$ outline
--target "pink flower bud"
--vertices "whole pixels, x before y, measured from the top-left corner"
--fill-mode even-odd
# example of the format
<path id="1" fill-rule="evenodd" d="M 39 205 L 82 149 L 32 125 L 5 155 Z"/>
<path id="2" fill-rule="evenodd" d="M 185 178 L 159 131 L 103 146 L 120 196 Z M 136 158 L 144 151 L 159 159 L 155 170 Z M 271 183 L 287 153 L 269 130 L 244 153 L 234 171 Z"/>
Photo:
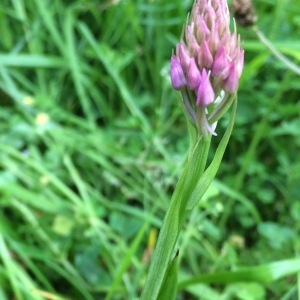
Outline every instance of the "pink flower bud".
<path id="1" fill-rule="evenodd" d="M 240 51 L 241 50 L 237 50 L 238 53 L 235 59 L 232 63 L 230 67 L 228 77 L 225 79 L 224 84 L 224 90 L 230 93 L 234 93 L 237 90 L 239 79 L 241 75 L 243 69 L 244 61 L 244 50 Z"/>
<path id="2" fill-rule="evenodd" d="M 223 29 L 227 31 L 229 34 L 230 16 L 228 8 L 227 3 L 226 1 L 219 1 L 219 5 L 217 11 L 216 10 L 217 18 L 220 20 L 222 20 L 222 25 Z"/>
<path id="3" fill-rule="evenodd" d="M 235 30 L 232 34 L 233 35 L 228 36 L 226 43 L 227 45 L 228 53 L 232 53 L 238 50 L 239 50 L 239 41 Z"/>
<path id="4" fill-rule="evenodd" d="M 228 77 L 225 79 L 223 87 L 225 91 L 229 93 L 233 93 L 236 92 L 238 85 L 239 79 L 237 67 L 235 62 L 234 61 L 230 67 L 229 72 L 229 73 Z"/>
<path id="5" fill-rule="evenodd" d="M 197 93 L 197 100 L 196 105 L 199 106 L 205 106 L 205 107 L 212 103 L 214 101 L 215 95 L 212 85 L 210 81 L 210 72 L 207 73 L 206 69 L 203 69 L 201 76 L 201 79 Z"/>
<path id="6" fill-rule="evenodd" d="M 227 57 L 225 47 L 223 46 L 221 46 L 216 54 L 213 64 L 212 69 L 212 75 L 215 76 L 225 79 L 228 75 L 229 74 L 229 70 L 230 64 Z"/>
<path id="7" fill-rule="evenodd" d="M 206 10 L 206 14 L 205 12 L 204 19 L 206 24 L 208 28 L 212 29 L 214 26 L 216 18 L 216 13 L 214 9 L 214 8 L 209 5 L 207 5 Z"/>
<path id="8" fill-rule="evenodd" d="M 200 47 L 198 43 L 194 34 L 190 34 L 188 38 L 187 36 L 187 41 L 188 49 L 190 53 L 191 56 L 195 56 L 196 57 L 200 50 Z"/>
<path id="9" fill-rule="evenodd" d="M 219 22 L 216 22 L 213 29 L 212 29 L 210 34 L 207 38 L 207 41 L 211 52 L 213 56 L 215 55 L 218 49 L 220 44 L 221 44 L 221 38 L 220 40 L 221 35 L 219 33 L 219 26 L 220 28 Z"/>
<path id="10" fill-rule="evenodd" d="M 185 87 L 186 85 L 186 80 L 184 74 L 184 73 L 180 64 L 178 57 L 174 55 L 172 55 L 171 60 L 170 74 L 172 85 L 175 90 L 179 90 Z"/>
<path id="11" fill-rule="evenodd" d="M 190 89 L 198 89 L 200 83 L 201 77 L 200 71 L 199 71 L 194 58 L 192 58 L 188 69 L 187 78 L 187 84 Z"/>
<path id="12" fill-rule="evenodd" d="M 202 40 L 201 47 L 200 45 L 200 50 L 198 53 L 198 62 L 201 67 L 204 68 L 210 69 L 212 67 L 213 61 L 213 57 L 210 51 L 208 44 L 206 40 Z"/>
<path id="13" fill-rule="evenodd" d="M 191 59 L 189 55 L 188 50 L 186 46 L 183 41 L 179 41 L 181 42 L 178 45 L 177 43 L 176 52 L 178 58 L 179 56 L 180 63 L 182 67 L 184 72 L 187 72 L 188 68 L 190 64 Z"/>
<path id="14" fill-rule="evenodd" d="M 207 25 L 203 19 L 200 15 L 197 15 L 196 18 L 196 32 L 197 40 L 201 41 L 207 37 L 208 35 L 209 37 L 210 32 L 209 27 L 208 29 Z"/>

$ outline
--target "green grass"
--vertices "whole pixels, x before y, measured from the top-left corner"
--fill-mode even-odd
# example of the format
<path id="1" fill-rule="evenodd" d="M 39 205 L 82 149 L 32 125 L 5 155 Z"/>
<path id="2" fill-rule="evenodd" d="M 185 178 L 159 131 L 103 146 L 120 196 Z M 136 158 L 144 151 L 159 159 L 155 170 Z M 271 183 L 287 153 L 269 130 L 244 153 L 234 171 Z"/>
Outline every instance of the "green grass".
<path id="1" fill-rule="evenodd" d="M 56 294 L 58 299 L 138 299 L 146 277 L 148 264 L 145 254 L 151 248 L 148 241 L 151 230 L 159 228 L 174 187 L 182 170 L 188 148 L 187 126 L 178 102 L 179 97 L 171 88 L 169 77 L 169 58 L 178 40 L 192 0 L 130 1 L 122 0 L 113 5 L 111 1 L 3 0 L 0 7 L 0 300 L 48 299 Z M 290 300 L 299 299 L 299 292 L 300 210 L 300 134 L 299 77 L 291 72 L 260 43 L 251 29 L 238 28 L 246 53 L 245 69 L 240 84 L 238 109 L 234 130 L 217 176 L 202 202 L 190 213 L 178 243 L 180 269 L 178 299 L 273 299 Z M 256 1 L 259 27 L 278 50 L 300 66 L 300 4 L 296 1 Z M 241 266 L 248 275 L 239 281 Z"/>

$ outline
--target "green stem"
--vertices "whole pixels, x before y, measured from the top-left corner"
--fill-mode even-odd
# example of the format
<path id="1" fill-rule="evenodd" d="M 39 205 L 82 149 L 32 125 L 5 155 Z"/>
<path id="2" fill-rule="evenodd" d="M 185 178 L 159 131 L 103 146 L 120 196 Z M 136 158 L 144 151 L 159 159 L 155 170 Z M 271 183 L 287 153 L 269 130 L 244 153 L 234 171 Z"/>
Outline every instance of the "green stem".
<path id="1" fill-rule="evenodd" d="M 182 225 L 183 218 L 179 218 L 178 212 L 179 214 L 180 203 L 177 199 L 177 197 L 173 197 L 168 210 L 165 217 L 160 233 L 155 251 L 153 255 L 147 279 L 141 298 L 143 300 L 156 300 L 161 286 L 174 249 L 178 236 L 180 229 Z"/>
<path id="2" fill-rule="evenodd" d="M 186 211 L 185 209 L 186 203 L 198 180 L 205 168 L 210 142 L 210 138 L 206 139 L 202 137 L 197 142 L 190 154 L 189 159 L 172 197 L 168 210 L 167 210 L 159 236 L 155 250 L 152 257 L 147 279 L 145 285 L 141 298 L 143 300 L 155 300 L 157 297 L 159 292 L 172 256 L 173 251 L 186 216 Z"/>
<path id="3" fill-rule="evenodd" d="M 260 40 L 271 52 L 274 56 L 282 62 L 285 66 L 298 75 L 300 75 L 300 68 L 299 66 L 295 64 L 289 59 L 276 49 L 273 45 L 267 38 L 259 29 L 258 27 L 253 27 L 253 31 L 255 32 L 257 36 Z"/>

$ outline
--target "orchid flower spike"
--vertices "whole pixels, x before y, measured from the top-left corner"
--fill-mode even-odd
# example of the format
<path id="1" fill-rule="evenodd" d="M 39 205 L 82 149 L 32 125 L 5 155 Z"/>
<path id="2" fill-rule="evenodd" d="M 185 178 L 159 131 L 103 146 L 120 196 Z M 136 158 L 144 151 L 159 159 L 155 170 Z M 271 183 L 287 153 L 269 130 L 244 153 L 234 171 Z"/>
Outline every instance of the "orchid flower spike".
<path id="1" fill-rule="evenodd" d="M 244 51 L 241 47 L 235 24 L 231 33 L 230 29 L 230 18 L 228 6 L 226 0 L 196 0 L 180 40 L 176 47 L 176 54 L 171 56 L 171 66 L 170 71 L 172 87 L 176 90 L 181 90 L 184 95 L 189 95 L 189 101 L 187 113 L 191 115 L 191 106 L 193 109 L 193 119 L 196 114 L 195 124 L 199 129 L 201 134 L 215 133 L 208 121 L 207 114 L 211 106 L 216 105 L 216 99 L 220 99 L 220 94 L 225 102 L 230 94 L 236 93 L 240 77 L 242 73 L 244 62 Z M 202 114 L 204 106 L 206 113 Z M 201 124 L 207 124 L 205 129 Z M 205 123 L 201 118 L 206 118 Z M 201 113 L 197 112 L 201 109 Z"/>

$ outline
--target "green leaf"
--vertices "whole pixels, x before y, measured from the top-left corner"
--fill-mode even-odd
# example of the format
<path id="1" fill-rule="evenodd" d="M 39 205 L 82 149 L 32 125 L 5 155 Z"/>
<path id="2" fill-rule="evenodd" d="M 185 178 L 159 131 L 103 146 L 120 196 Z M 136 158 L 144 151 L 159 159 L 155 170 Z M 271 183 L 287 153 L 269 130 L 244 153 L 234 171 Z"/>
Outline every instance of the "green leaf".
<path id="1" fill-rule="evenodd" d="M 218 272 L 196 276 L 188 280 L 183 281 L 177 285 L 179 290 L 185 289 L 188 286 L 195 284 L 202 283 L 212 283 L 225 284 L 239 282 L 249 281 L 263 283 L 268 283 L 279 279 L 286 276 L 294 274 L 300 272 L 300 259 L 289 259 L 291 260 L 286 260 L 275 262 L 269 264 L 251 267 L 240 268 L 239 270 L 234 271 L 222 272 Z"/>
<path id="2" fill-rule="evenodd" d="M 178 250 L 177 252 L 169 267 L 167 271 L 166 276 L 160 290 L 157 300 L 170 300 L 175 299 L 176 295 L 177 288 L 178 272 Z"/>
<path id="3" fill-rule="evenodd" d="M 35 55 L 21 54 L 15 55 L 17 54 L 0 54 L 0 63 L 2 66 L 32 68 L 66 68 L 66 66 L 65 62 L 61 57 L 55 56 Z"/>
<path id="4" fill-rule="evenodd" d="M 256 283 L 238 283 L 229 286 L 227 292 L 229 292 L 230 296 L 235 296 L 237 299 L 242 300 L 261 300 L 265 299 L 265 291 L 264 287 L 260 284 Z"/>

